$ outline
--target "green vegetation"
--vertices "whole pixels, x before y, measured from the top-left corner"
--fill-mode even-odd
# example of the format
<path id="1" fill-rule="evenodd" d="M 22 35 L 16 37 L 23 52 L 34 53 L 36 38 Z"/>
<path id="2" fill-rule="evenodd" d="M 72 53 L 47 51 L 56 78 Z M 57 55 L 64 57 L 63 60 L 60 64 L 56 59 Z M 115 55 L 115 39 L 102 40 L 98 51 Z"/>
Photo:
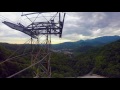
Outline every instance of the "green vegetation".
<path id="1" fill-rule="evenodd" d="M 72 68 L 74 72 L 73 76 L 77 76 L 84 75 L 90 72 L 91 71 L 93 71 L 94 74 L 102 75 L 103 76 L 113 78 L 120 78 L 120 40 L 118 40 L 118 41 L 110 43 L 110 44 L 105 45 L 101 47 L 89 48 L 89 46 L 87 52 L 86 49 L 81 52 L 82 49 L 78 49 L 76 54 L 73 59 L 72 59 L 67 62 L 74 61 L 74 64 L 71 65 L 71 69 Z M 60 64 L 62 63 L 58 61 L 58 64 Z M 64 74 L 60 73 L 61 74 L 64 76 Z M 58 72 L 59 74 L 59 71 Z M 56 77 L 56 74 L 55 75 Z"/>
<path id="2" fill-rule="evenodd" d="M 96 56 L 95 59 L 95 64 L 94 73 L 96 73 L 100 75 L 106 76 L 107 77 L 116 78 L 120 78 L 120 40 L 115 42 L 114 42 L 110 44 L 104 46 L 98 51 Z"/>
<path id="3" fill-rule="evenodd" d="M 90 64 L 86 65 L 86 64 L 90 62 L 90 58 L 89 61 L 87 58 L 82 58 L 83 56 L 78 54 L 79 55 L 74 55 L 71 57 L 68 55 L 66 55 L 62 53 L 55 53 L 53 52 L 51 57 L 51 61 L 52 77 L 54 78 L 71 77 L 78 77 L 76 76 L 87 74 L 91 69 L 91 68 Z M 13 74 L 13 73 L 17 72 L 30 65 L 30 59 L 29 57 L 31 56 L 24 56 L 24 57 L 11 60 L 10 61 L 0 65 L 0 77 L 3 78 Z M 12 45 L 9 46 L 9 44 L 2 44 L 1 48 L 0 49 L 1 54 L 0 55 L 0 60 L 2 61 L 4 60 L 13 53 L 14 49 L 13 51 L 14 46 L 16 46 L 16 48 L 18 48 L 17 46 L 20 46 L 18 45 L 14 45 L 13 44 L 13 48 L 9 48 L 12 47 Z M 16 76 L 17 77 L 23 77 L 21 78 L 27 77 L 31 77 L 33 76 L 32 69 L 31 69 L 27 71 L 26 71 L 21 74 Z M 19 52 L 15 55 L 19 55 L 20 51 Z M 5 49 L 8 48 L 10 49 Z M 81 57 L 82 59 L 80 59 Z M 10 47 L 7 47 L 8 46 Z"/>
<path id="4" fill-rule="evenodd" d="M 25 57 L 21 57 L 10 60 L 9 61 L 2 64 L 0 64 L 0 78 L 4 78 L 9 76 L 17 72 L 30 65 L 30 60 L 29 56 L 23 56 Z M 6 60 L 13 52 L 13 50 L 7 49 L 2 45 L 4 44 L 0 45 L 0 63 L 4 60 Z M 31 74 L 28 69 L 27 73 L 29 73 L 26 75 L 31 76 Z M 19 55 L 20 54 L 15 54 L 15 56 Z M 8 45 L 9 47 L 9 44 Z M 14 45 L 13 46 L 14 48 Z"/>
<path id="5" fill-rule="evenodd" d="M 52 53 L 52 55 L 51 59 L 52 57 L 51 61 L 52 73 L 52 77 L 57 77 L 55 78 L 60 77 L 62 78 L 63 77 L 68 77 L 75 76 L 75 72 L 73 68 L 74 61 L 69 57 L 61 53 Z"/>
<path id="6" fill-rule="evenodd" d="M 52 56 L 51 64 L 52 70 L 52 77 L 76 77 L 82 75 L 84 75 L 88 73 L 92 70 L 93 66 L 93 62 L 91 62 L 92 60 L 87 58 L 89 58 L 89 56 L 87 57 L 86 58 L 84 54 L 84 56 L 81 54 L 82 55 L 72 56 L 72 58 L 61 53 L 62 54 L 58 53 L 60 54 L 57 53 L 53 53 Z"/>
<path id="7" fill-rule="evenodd" d="M 64 54 L 65 53 L 58 53 L 52 52 L 51 57 L 51 63 L 52 77 L 55 78 L 73 77 L 77 77 L 80 76 L 87 74 L 92 71 L 93 71 L 94 74 L 96 74 L 112 78 L 120 78 L 120 40 L 117 41 L 100 47 L 96 47 L 86 46 L 82 48 L 84 49 L 77 49 L 73 51 L 76 51 L 72 56 Z M 0 77 L 3 78 L 8 76 L 30 65 L 30 56 L 26 56 L 24 57 L 15 59 L 0 65 Z M 12 47 L 12 45 L 6 44 L 10 47 L 4 46 L 2 43 L 0 46 L 0 62 L 4 60 L 9 56 L 10 56 L 13 51 L 15 51 Z M 28 78 L 33 76 L 33 69 L 30 69 L 25 72 L 15 77 L 19 77 L 23 78 L 28 77 Z M 18 54 L 15 55 L 19 55 L 19 52 Z M 14 48 L 14 45 L 13 46 Z"/>

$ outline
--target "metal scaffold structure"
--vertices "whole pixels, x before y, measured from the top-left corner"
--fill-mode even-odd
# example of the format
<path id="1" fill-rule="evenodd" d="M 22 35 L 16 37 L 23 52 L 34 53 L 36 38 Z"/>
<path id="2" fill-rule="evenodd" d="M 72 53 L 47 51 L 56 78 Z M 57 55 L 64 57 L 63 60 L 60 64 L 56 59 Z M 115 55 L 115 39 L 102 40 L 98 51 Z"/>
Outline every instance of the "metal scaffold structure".
<path id="1" fill-rule="evenodd" d="M 21 23 L 19 23 L 15 24 L 8 21 L 3 21 L 3 23 L 13 29 L 17 30 L 26 34 L 30 36 L 29 45 L 30 43 L 31 50 L 25 54 L 25 53 L 21 55 L 24 55 L 29 54 L 31 62 L 31 65 L 25 68 L 24 69 L 17 72 L 12 75 L 8 76 L 8 78 L 11 78 L 29 69 L 29 68 L 33 68 L 34 78 L 51 77 L 51 68 L 50 64 L 51 52 L 51 35 L 58 35 L 60 39 L 62 36 L 62 32 L 63 30 L 65 17 L 66 13 L 61 12 L 34 12 L 32 13 L 22 13 L 21 17 L 26 17 L 30 22 L 30 24 L 26 26 Z M 33 16 L 31 15 L 36 15 L 36 17 L 34 17 L 34 20 L 28 16 Z M 10 60 L 11 58 L 7 59 L 3 62 Z M 43 18 L 44 18 L 44 20 L 42 19 L 40 20 L 41 17 Z M 40 14 L 42 16 L 40 17 L 39 18 Z M 48 19 L 47 17 L 49 17 L 49 21 Z M 43 16 L 46 15 L 48 16 Z M 50 15 L 48 14 L 50 13 Z M 21 56 L 20 54 L 19 56 Z"/>

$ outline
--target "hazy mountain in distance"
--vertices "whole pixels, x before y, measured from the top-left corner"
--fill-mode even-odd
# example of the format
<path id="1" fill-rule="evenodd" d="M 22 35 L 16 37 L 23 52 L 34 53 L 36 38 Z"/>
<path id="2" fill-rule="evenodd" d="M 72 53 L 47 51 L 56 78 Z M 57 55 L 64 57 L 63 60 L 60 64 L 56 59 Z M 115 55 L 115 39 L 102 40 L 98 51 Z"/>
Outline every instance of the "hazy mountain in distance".
<path id="1" fill-rule="evenodd" d="M 55 49 L 59 50 L 60 49 L 74 49 L 78 47 L 79 47 L 83 46 L 81 47 L 86 46 L 99 46 L 103 45 L 116 41 L 120 39 L 120 36 L 102 36 L 104 37 L 100 37 L 93 39 L 86 40 L 82 40 L 75 42 L 67 42 L 59 44 L 52 45 L 52 48 Z"/>

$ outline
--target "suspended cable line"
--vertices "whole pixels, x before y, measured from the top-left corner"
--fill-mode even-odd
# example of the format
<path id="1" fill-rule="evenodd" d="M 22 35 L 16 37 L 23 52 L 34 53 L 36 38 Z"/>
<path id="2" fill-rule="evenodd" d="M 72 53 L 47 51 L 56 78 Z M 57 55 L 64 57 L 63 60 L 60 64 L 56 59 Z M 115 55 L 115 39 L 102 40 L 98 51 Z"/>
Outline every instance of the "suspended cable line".
<path id="1" fill-rule="evenodd" d="M 25 71 L 39 63 L 43 61 L 49 54 L 49 52 L 44 58 L 37 62 L 33 64 L 26 68 L 25 68 L 22 70 L 12 75 L 7 77 L 7 78 L 11 78 Z M 36 58 L 35 57 L 35 59 L 36 59 Z"/>

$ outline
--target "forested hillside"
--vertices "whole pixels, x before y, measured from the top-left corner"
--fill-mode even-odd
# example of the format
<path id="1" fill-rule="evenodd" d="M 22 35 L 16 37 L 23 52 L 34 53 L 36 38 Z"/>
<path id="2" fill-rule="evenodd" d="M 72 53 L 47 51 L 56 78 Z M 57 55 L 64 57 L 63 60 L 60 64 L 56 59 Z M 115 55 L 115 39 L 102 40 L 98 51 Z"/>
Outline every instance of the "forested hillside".
<path id="1" fill-rule="evenodd" d="M 18 58 L 12 59 L 6 62 L 1 64 L 2 61 L 7 60 L 7 59 L 11 54 L 12 56 L 14 49 L 13 51 L 14 45 L 12 46 L 12 45 L 8 44 L 6 45 L 9 46 L 10 45 L 10 47 L 12 47 L 11 49 L 6 49 L 3 45 L 2 47 L 3 43 L 2 45 L 0 43 L 0 78 L 4 78 L 9 76 L 17 72 L 30 65 L 30 60 L 28 56 Z M 30 77 L 32 76 L 32 75 L 30 71 L 32 70 L 28 70 L 27 72 L 23 73 L 21 74 L 23 75 L 19 75 L 16 77 L 27 77 L 25 76 Z M 20 55 L 16 53 L 14 56 Z"/>
<path id="2" fill-rule="evenodd" d="M 95 62 L 95 64 L 94 73 L 98 73 L 97 74 L 109 77 L 120 78 L 120 40 L 117 41 L 112 43 L 104 46 L 96 53 Z"/>
<path id="3" fill-rule="evenodd" d="M 51 61 L 52 77 L 55 78 L 72 77 L 76 77 L 80 76 L 85 75 L 92 71 L 95 74 L 101 75 L 106 77 L 115 78 L 120 78 L 120 40 L 111 43 L 100 47 L 88 47 L 89 50 L 87 52 L 87 46 L 86 48 L 82 48 L 84 52 L 81 52 L 81 49 L 77 49 L 79 50 L 71 55 L 67 55 L 61 52 L 60 53 L 52 52 L 51 57 Z M 8 76 L 30 65 L 30 57 L 26 56 L 25 57 L 19 58 L 12 60 L 8 61 L 7 63 L 1 64 L 0 65 L 0 77 L 3 78 Z M 4 60 L 9 56 L 11 55 L 11 54 L 14 50 L 0 45 L 0 62 Z M 33 77 L 33 69 L 31 69 L 15 77 L 23 77 L 21 78 L 29 77 Z M 9 47 L 9 44 L 8 45 Z M 12 45 L 11 46 L 12 48 Z M 14 48 L 14 45 L 13 46 Z"/>
<path id="4" fill-rule="evenodd" d="M 83 59 L 83 56 L 83 55 L 71 55 L 73 56 L 66 55 L 63 53 L 56 53 L 52 52 L 51 61 L 52 77 L 58 78 L 63 77 L 75 77 L 86 74 L 91 71 L 91 69 L 94 67 L 91 67 L 91 64 L 85 65 L 90 62 L 91 59 L 85 59 L 89 57 L 86 57 L 85 54 Z M 0 77 L 4 77 L 3 78 L 8 76 L 23 69 L 24 68 L 30 65 L 30 57 L 26 56 L 25 57 L 21 57 L 16 59 L 11 60 L 3 64 L 0 64 Z M 13 47 L 10 51 L 10 46 L 9 49 L 5 49 L 9 47 L 4 48 L 6 47 L 2 46 L 0 46 L 0 52 L 3 54 L 0 54 L 0 57 L 1 61 L 7 59 L 7 57 L 9 57 L 13 52 Z M 29 71 L 28 69 L 28 71 L 21 74 L 15 77 L 31 77 L 33 76 L 33 72 L 31 68 Z M 9 44 L 6 45 L 8 46 L 10 45 L 12 48 L 12 45 Z M 16 54 L 16 55 L 20 55 L 18 54 L 20 53 Z M 81 57 L 82 59 L 80 59 Z M 14 44 L 13 46 L 14 47 Z"/>

